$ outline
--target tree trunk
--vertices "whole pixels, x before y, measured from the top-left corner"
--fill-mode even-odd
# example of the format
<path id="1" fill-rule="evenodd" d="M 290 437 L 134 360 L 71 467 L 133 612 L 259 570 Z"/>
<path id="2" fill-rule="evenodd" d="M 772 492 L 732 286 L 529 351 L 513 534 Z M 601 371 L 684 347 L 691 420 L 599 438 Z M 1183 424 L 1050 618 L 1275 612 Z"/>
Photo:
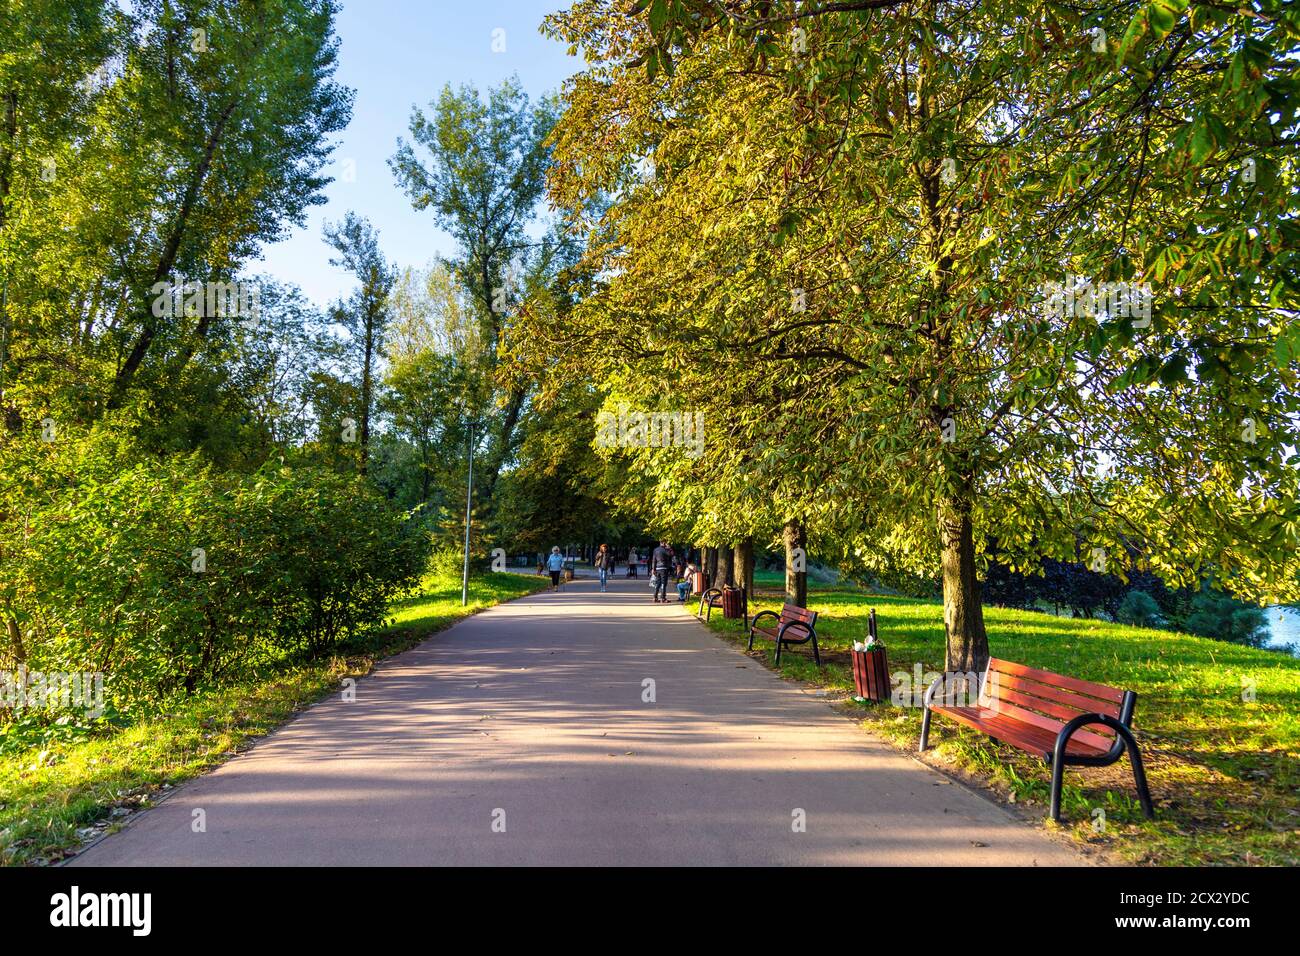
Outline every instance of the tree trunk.
<path id="1" fill-rule="evenodd" d="M 976 572 L 974 537 L 969 498 L 945 498 L 940 500 L 937 511 L 938 529 L 940 538 L 946 648 L 945 670 L 949 672 L 983 672 L 989 657 L 988 639 L 982 614 L 980 588 Z"/>
<path id="2" fill-rule="evenodd" d="M 376 320 L 372 310 L 368 310 L 366 317 L 363 370 L 361 396 L 360 475 L 367 476 L 368 463 L 373 382 L 372 377 Z"/>
<path id="3" fill-rule="evenodd" d="M 716 580 L 717 564 L 717 548 L 710 546 L 703 548 L 702 561 L 708 584 L 708 586 L 713 587 Z"/>
<path id="4" fill-rule="evenodd" d="M 739 585 L 745 588 L 752 597 L 753 591 L 754 563 L 754 550 L 752 536 L 736 544 L 734 550 L 735 577 Z"/>
<path id="5" fill-rule="evenodd" d="M 733 559 L 733 547 L 728 545 L 717 547 L 717 579 L 714 584 L 718 587 L 734 586 L 735 582 Z"/>
<path id="6" fill-rule="evenodd" d="M 10 615 L 6 613 L 5 620 L 10 647 L 8 655 L 15 665 L 21 665 L 25 663 L 27 657 L 20 627 L 16 619 Z"/>
<path id="7" fill-rule="evenodd" d="M 498 438 L 498 444 L 485 468 L 481 482 L 484 500 L 488 501 L 490 506 L 501 471 L 510 456 L 510 450 L 527 395 L 526 390 L 516 387 L 510 394 L 504 414 Z"/>
<path id="8" fill-rule="evenodd" d="M 785 546 L 785 582 L 786 600 L 800 607 L 807 607 L 806 538 L 806 533 L 800 521 L 792 518 L 786 522 L 783 535 Z M 797 560 L 803 570 L 794 570 Z M 799 549 L 798 558 L 795 549 Z"/>
<path id="9" fill-rule="evenodd" d="M 206 143 L 203 156 L 188 184 L 175 222 L 167 238 L 154 272 L 151 286 L 164 280 L 172 273 L 189 218 L 209 171 L 226 125 L 237 104 L 232 102 L 221 115 Z M 148 297 L 142 292 L 143 308 L 141 313 L 142 329 L 124 363 L 116 373 L 107 406 L 110 410 L 119 407 L 150 347 L 157 331 Z"/>

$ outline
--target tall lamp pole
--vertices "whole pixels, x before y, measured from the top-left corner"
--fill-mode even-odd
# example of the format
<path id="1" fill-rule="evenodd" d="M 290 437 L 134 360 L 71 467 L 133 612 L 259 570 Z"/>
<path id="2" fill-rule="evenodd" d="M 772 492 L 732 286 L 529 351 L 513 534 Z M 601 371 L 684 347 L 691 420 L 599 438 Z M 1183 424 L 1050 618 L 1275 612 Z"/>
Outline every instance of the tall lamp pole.
<path id="1" fill-rule="evenodd" d="M 462 607 L 467 606 L 471 517 L 473 478 L 474 428 L 474 422 L 469 423 L 469 466 L 467 486 L 467 498 L 465 528 L 462 592 Z"/>

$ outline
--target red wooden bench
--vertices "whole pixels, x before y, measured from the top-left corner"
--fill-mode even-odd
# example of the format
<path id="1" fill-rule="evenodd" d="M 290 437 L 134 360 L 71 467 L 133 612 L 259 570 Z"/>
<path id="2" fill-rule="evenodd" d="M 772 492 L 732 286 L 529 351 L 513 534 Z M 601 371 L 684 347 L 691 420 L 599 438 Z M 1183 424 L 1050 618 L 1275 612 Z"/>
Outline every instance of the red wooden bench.
<path id="1" fill-rule="evenodd" d="M 1154 814 L 1141 757 L 1130 727 L 1137 694 L 1130 691 L 991 658 L 979 687 L 976 707 L 955 706 L 955 700 L 936 704 L 933 697 L 946 681 L 942 676 L 926 691 L 920 743 L 921 752 L 927 747 L 932 712 L 944 716 L 1043 759 L 1052 769 L 1050 816 L 1060 821 L 1060 795 L 1064 768 L 1068 765 L 1105 766 L 1115 763 L 1128 750 L 1139 798 L 1145 815 L 1151 819 Z"/>
<path id="2" fill-rule="evenodd" d="M 783 605 L 779 614 L 771 610 L 765 610 L 754 616 L 750 623 L 748 648 L 752 651 L 755 634 L 761 634 L 775 641 L 776 647 L 775 663 L 779 665 L 783 645 L 800 644 L 811 641 L 815 660 L 819 667 L 821 664 L 815 629 L 817 613 L 788 602 Z M 775 629 L 759 627 L 758 622 L 766 616 L 770 616 L 775 619 Z"/>
<path id="3" fill-rule="evenodd" d="M 711 613 L 713 609 L 722 609 L 722 589 L 718 587 L 709 587 L 702 592 L 700 598 L 700 604 L 697 616 L 704 615 L 706 621 L 711 619 Z"/>
<path id="4" fill-rule="evenodd" d="M 712 609 L 720 609 L 725 610 L 724 590 L 739 592 L 741 609 L 741 616 L 744 620 L 746 628 L 749 624 L 748 611 L 748 600 L 747 589 L 743 587 L 735 588 L 729 586 L 725 588 L 719 587 L 709 587 L 702 592 L 697 617 L 703 615 L 706 622 L 711 620 Z"/>

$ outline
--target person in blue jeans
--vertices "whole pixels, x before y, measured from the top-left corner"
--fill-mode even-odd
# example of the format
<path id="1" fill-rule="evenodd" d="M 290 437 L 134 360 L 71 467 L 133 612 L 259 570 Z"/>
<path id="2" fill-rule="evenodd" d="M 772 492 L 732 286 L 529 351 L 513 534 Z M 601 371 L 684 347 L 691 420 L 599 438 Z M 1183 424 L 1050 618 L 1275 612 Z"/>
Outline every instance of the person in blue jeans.
<path id="1" fill-rule="evenodd" d="M 564 563 L 564 558 L 558 546 L 554 546 L 547 561 L 547 568 L 550 573 L 552 584 L 551 591 L 559 590 L 560 578 Z"/>
<path id="2" fill-rule="evenodd" d="M 660 541 L 659 546 L 654 549 L 651 556 L 650 565 L 653 571 L 655 588 L 654 595 L 654 603 L 668 603 L 666 592 L 668 576 L 674 565 L 674 556 L 666 541 Z"/>
<path id="3" fill-rule="evenodd" d="M 679 603 L 685 603 L 687 595 L 691 590 L 693 583 L 693 577 L 697 570 L 692 562 L 687 561 L 683 574 L 683 580 L 679 581 L 676 585 Z"/>
<path id="4" fill-rule="evenodd" d="M 594 558 L 593 563 L 598 572 L 601 593 L 606 591 L 609 577 L 614 571 L 614 552 L 608 548 L 607 544 L 601 544 L 599 549 Z"/>

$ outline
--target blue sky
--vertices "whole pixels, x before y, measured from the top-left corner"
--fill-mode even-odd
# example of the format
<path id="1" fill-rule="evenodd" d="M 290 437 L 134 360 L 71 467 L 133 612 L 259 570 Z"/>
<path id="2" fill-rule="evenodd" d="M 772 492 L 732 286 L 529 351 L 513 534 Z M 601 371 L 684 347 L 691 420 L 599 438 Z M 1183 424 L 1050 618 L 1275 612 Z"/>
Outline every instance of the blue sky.
<path id="1" fill-rule="evenodd" d="M 266 247 L 263 261 L 249 263 L 248 272 L 264 272 L 297 284 L 321 307 L 351 288 L 354 280 L 328 262 L 330 251 L 322 239 L 322 221 L 340 219 L 349 208 L 368 218 L 379 232 L 383 250 L 398 266 L 422 266 L 436 255 L 455 251 L 448 237 L 436 228 L 432 212 L 415 212 L 406 194 L 397 186 L 387 164 L 399 136 L 407 137 L 412 105 L 425 109 L 446 83 L 470 83 L 482 91 L 516 74 L 531 98 L 559 89 L 564 79 L 580 68 L 581 59 L 568 57 L 565 46 L 542 36 L 537 30 L 545 14 L 568 7 L 567 0 L 345 0 L 336 25 L 341 44 L 337 80 L 356 91 L 352 122 L 340 137 L 328 174 L 336 178 L 323 193 L 329 202 L 311 210 L 306 226 L 282 242 Z M 505 52 L 493 52 L 493 30 L 504 29 Z M 343 172 L 348 159 L 355 163 L 355 180 L 344 181 Z"/>

